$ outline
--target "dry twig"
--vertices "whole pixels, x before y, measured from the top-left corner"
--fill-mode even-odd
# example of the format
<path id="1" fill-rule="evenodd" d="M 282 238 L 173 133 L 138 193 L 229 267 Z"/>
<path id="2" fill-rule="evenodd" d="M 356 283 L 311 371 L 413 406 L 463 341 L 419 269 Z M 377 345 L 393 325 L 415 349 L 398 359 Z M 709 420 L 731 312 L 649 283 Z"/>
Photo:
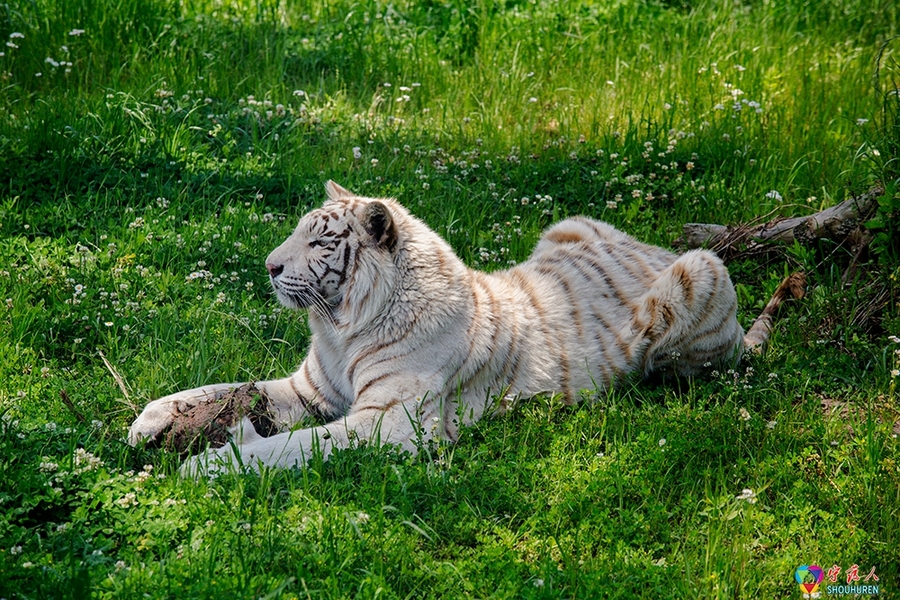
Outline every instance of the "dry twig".
<path id="1" fill-rule="evenodd" d="M 122 377 L 118 373 L 107 359 L 101 350 L 98 350 L 98 353 L 105 365 L 113 377 L 121 391 L 124 397 L 124 401 L 134 413 L 136 416 L 139 412 L 138 408 L 130 398 L 130 394 Z"/>

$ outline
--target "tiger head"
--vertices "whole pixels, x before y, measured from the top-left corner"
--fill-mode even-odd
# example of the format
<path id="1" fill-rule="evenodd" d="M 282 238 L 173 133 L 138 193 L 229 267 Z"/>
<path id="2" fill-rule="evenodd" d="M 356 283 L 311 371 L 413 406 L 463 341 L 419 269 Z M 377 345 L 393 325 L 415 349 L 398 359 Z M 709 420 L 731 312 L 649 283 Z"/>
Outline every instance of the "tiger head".
<path id="1" fill-rule="evenodd" d="M 289 308 L 307 309 L 334 322 L 340 310 L 354 304 L 351 300 L 387 294 L 395 275 L 393 256 L 398 246 L 398 226 L 392 213 L 400 207 L 392 201 L 361 198 L 330 180 L 326 186 L 328 198 L 324 204 L 303 216 L 292 235 L 266 258 L 266 268 L 279 301 Z"/>

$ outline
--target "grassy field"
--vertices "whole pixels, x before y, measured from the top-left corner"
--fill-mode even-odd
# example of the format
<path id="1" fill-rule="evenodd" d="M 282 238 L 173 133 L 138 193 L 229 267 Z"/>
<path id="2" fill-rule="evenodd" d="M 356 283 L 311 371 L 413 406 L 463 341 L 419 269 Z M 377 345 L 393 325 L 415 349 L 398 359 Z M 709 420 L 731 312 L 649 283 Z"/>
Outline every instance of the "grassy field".
<path id="1" fill-rule="evenodd" d="M 840 566 L 837 584 L 857 565 L 861 583 L 874 572 L 882 597 L 894 597 L 900 581 L 900 371 L 898 184 L 900 177 L 900 6 L 893 0 L 448 1 L 30 0 L 0 6 L 0 243 L 0 598 L 798 598 L 794 572 L 801 565 Z M 809 297 L 781 312 L 768 354 L 713 377 L 665 385 L 633 381 L 574 408 L 542 397 L 467 430 L 457 446 L 433 445 L 414 458 L 388 449 L 358 448 L 304 469 L 195 482 L 177 478 L 177 456 L 123 444 L 125 429 L 146 401 L 205 383 L 285 377 L 300 362 L 308 339 L 304 315 L 281 310 L 270 291 L 262 260 L 289 234 L 300 215 L 324 200 L 323 182 L 330 178 L 361 194 L 394 196 L 446 238 L 468 265 L 491 271 L 525 259 L 544 227 L 565 216 L 583 213 L 612 223 L 649 242 L 672 247 L 685 222 L 733 223 L 813 212 L 880 183 L 887 188 L 870 228 L 874 240 L 852 270 L 850 249 L 825 243 L 730 263 L 746 328 L 788 271 L 808 270 Z"/>

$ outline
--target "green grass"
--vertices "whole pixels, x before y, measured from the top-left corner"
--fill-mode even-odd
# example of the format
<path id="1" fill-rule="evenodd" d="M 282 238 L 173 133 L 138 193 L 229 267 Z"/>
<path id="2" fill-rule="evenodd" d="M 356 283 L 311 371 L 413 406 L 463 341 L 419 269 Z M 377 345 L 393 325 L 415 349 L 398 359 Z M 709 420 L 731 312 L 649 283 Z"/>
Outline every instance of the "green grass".
<path id="1" fill-rule="evenodd" d="M 898 304 L 900 181 L 899 6 L 888 0 L 666 2 L 372 1 L 34 0 L 0 5 L 0 136 L 0 598 L 348 598 L 797 598 L 794 570 L 802 564 L 859 568 L 863 578 L 874 566 L 885 598 L 900 584 L 900 448 L 897 435 Z M 195 482 L 176 478 L 177 458 L 163 451 L 131 448 L 122 442 L 126 427 L 147 400 L 209 382 L 282 378 L 302 360 L 308 334 L 303 315 L 281 310 L 270 294 L 262 259 L 288 235 L 299 216 L 323 200 L 328 177 L 361 194 L 394 196 L 443 235 L 470 266 L 491 270 L 525 259 L 544 227 L 574 213 L 604 219 L 649 242 L 671 247 L 686 222 L 729 223 L 809 213 L 880 183 L 887 188 L 871 227 L 872 243 L 849 279 L 850 249 L 826 243 L 729 265 L 740 296 L 740 321 L 748 327 L 784 274 L 800 267 L 810 272 L 809 297 L 781 313 L 768 354 L 708 379 L 661 384 L 635 381 L 573 408 L 542 397 L 466 431 L 458 444 L 432 446 L 413 458 L 388 449 L 355 448 L 307 469 Z"/>

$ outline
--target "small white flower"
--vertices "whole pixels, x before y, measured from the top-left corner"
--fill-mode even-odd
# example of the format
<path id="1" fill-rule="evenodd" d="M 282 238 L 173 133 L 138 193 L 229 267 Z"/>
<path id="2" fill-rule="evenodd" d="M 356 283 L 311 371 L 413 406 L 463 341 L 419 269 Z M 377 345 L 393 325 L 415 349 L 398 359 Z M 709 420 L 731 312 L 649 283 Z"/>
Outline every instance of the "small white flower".
<path id="1" fill-rule="evenodd" d="M 73 29 L 67 34 L 70 36 L 79 36 L 86 32 L 82 29 Z"/>
<path id="2" fill-rule="evenodd" d="M 765 198 L 773 199 L 779 202 L 783 200 L 783 198 L 780 193 L 776 190 L 771 190 L 765 194 Z"/>
<path id="3" fill-rule="evenodd" d="M 770 420 L 772 421 L 767 421 L 766 426 L 767 429 L 774 429 L 777 425 L 777 420 Z"/>
<path id="4" fill-rule="evenodd" d="M 667 442 L 666 438 L 662 438 L 658 441 L 658 445 L 661 447 L 663 447 Z"/>
<path id="5" fill-rule="evenodd" d="M 543 587 L 545 583 L 543 579 L 538 578 L 533 581 L 533 585 L 536 587 Z"/>
<path id="6" fill-rule="evenodd" d="M 353 147 L 352 150 L 353 156 L 355 160 L 359 160 L 362 158 L 362 154 L 361 149 L 360 147 Z"/>
<path id="7" fill-rule="evenodd" d="M 891 371 L 891 376 L 895 378 L 899 376 L 900 376 L 900 369 L 894 369 L 892 370 Z"/>
<path id="8" fill-rule="evenodd" d="M 745 408 L 741 407 L 739 410 L 739 412 L 741 420 L 745 421 L 749 421 L 751 419 L 751 415 L 750 414 Z"/>
<path id="9" fill-rule="evenodd" d="M 21 554 L 23 548 L 19 545 L 10 548 L 9 551 L 10 555 L 16 555 Z"/>
<path id="10" fill-rule="evenodd" d="M 748 488 L 744 488 L 740 494 L 736 496 L 736 500 L 742 500 L 747 502 L 750 504 L 755 504 L 757 500 L 756 498 L 756 494 L 753 490 Z"/>
<path id="11" fill-rule="evenodd" d="M 24 39 L 25 37 L 24 33 L 18 32 L 13 32 L 9 34 L 9 38 L 12 39 Z"/>
<path id="12" fill-rule="evenodd" d="M 307 95 L 305 91 L 303 90 L 299 89 L 293 91 L 293 95 L 297 97 L 302 97 Z"/>
<path id="13" fill-rule="evenodd" d="M 530 97 L 528 101 L 530 103 L 537 103 L 538 101 L 539 100 L 535 97 Z"/>
<path id="14" fill-rule="evenodd" d="M 861 118 L 860 118 L 856 120 L 856 124 L 860 126 L 864 125 L 869 122 L 869 119 Z"/>
<path id="15" fill-rule="evenodd" d="M 136 499 L 136 494 L 133 492 L 127 492 L 123 497 L 118 499 L 113 502 L 123 508 L 131 506 L 136 506 L 138 503 Z"/>

